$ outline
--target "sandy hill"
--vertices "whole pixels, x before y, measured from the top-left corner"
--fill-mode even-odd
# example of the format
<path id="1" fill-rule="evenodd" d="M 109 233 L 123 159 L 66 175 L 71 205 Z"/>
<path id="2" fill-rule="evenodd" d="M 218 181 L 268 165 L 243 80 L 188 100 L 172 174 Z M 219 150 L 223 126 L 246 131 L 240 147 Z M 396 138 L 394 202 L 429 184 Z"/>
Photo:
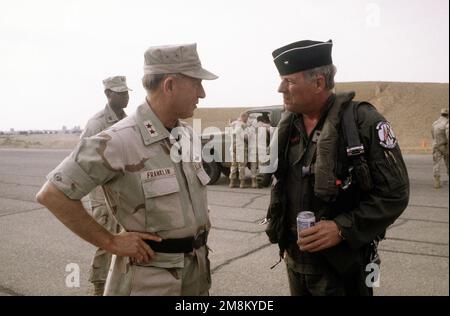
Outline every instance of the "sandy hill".
<path id="1" fill-rule="evenodd" d="M 449 101 L 449 83 L 406 83 L 384 82 L 368 82 L 366 83 L 342 83 L 337 86 L 337 91 L 352 90 L 356 91 L 356 98 L 360 100 L 369 100 L 391 123 L 402 147 L 409 150 L 424 148 L 429 148 L 431 144 L 431 137 L 430 133 L 432 123 L 439 117 L 441 108 L 448 107 Z"/>
<path id="2" fill-rule="evenodd" d="M 366 100 L 375 105 L 379 110 L 391 123 L 398 138 L 403 151 L 411 153 L 430 152 L 431 142 L 430 130 L 432 122 L 439 117 L 441 108 L 448 107 L 449 99 L 449 83 L 408 83 L 386 82 L 351 82 L 349 83 L 337 83 L 336 91 L 356 91 L 356 100 Z M 73 148 L 78 141 L 78 135 L 60 135 L 0 136 L 0 147 L 47 148 Z M 195 118 L 202 118 L 202 130 L 209 126 L 215 126 L 222 129 L 226 126 L 229 119 L 237 117 L 245 108 L 238 107 L 236 108 L 200 108 L 195 111 Z M 271 104 L 260 104 L 266 106 Z"/>
<path id="3" fill-rule="evenodd" d="M 430 134 L 431 124 L 439 117 L 440 109 L 444 107 L 448 107 L 449 101 L 449 83 L 408 83 L 386 82 L 349 82 L 336 84 L 336 91 L 356 91 L 356 100 L 366 100 L 370 102 L 390 121 L 399 140 L 400 144 L 404 151 L 413 152 L 429 151 L 431 144 L 431 138 Z M 198 118 L 202 119 L 202 130 L 207 126 L 216 126 L 222 129 L 226 126 L 228 119 L 237 117 L 244 108 L 241 107 L 237 108 L 200 108 L 196 110 L 194 118 Z"/>

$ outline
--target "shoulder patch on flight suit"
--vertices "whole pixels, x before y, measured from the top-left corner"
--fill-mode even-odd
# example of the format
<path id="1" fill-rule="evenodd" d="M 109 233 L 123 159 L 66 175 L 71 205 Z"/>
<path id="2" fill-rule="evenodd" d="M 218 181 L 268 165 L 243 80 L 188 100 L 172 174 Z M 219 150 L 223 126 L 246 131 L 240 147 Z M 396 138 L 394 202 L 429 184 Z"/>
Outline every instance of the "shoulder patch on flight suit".
<path id="1" fill-rule="evenodd" d="M 397 140 L 394 132 L 389 123 L 385 121 L 379 122 L 376 128 L 378 134 L 379 140 L 379 144 L 383 147 L 387 149 L 391 149 L 395 148 L 397 144 Z"/>
<path id="2" fill-rule="evenodd" d="M 147 120 L 143 122 L 143 123 L 146 129 L 149 133 L 151 137 L 155 137 L 159 135 L 159 134 L 156 130 L 153 124 L 150 120 Z"/>

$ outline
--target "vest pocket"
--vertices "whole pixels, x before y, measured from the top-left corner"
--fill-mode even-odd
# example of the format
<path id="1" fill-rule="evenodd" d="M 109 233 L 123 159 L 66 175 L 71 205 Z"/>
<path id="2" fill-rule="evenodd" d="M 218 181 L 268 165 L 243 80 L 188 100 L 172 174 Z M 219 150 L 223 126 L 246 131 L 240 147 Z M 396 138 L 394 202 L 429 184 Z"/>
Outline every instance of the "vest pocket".
<path id="1" fill-rule="evenodd" d="M 176 176 L 172 176 L 154 179 L 142 183 L 145 198 L 146 214 L 146 227 L 148 231 L 153 232 L 181 228 L 185 226 L 184 216 L 183 216 L 179 193 L 180 189 Z"/>

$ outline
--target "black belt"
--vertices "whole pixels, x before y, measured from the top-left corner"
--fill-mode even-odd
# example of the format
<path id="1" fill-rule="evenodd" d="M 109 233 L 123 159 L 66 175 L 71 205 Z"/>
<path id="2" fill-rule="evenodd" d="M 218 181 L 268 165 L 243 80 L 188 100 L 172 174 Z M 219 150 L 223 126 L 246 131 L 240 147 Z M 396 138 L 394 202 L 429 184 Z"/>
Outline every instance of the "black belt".
<path id="1" fill-rule="evenodd" d="M 160 243 L 152 240 L 145 240 L 146 243 L 151 247 L 153 251 L 163 253 L 191 253 L 194 249 L 198 249 L 205 245 L 207 241 L 208 231 L 206 231 L 201 234 L 195 237 L 189 237 L 174 239 L 163 239 Z"/>

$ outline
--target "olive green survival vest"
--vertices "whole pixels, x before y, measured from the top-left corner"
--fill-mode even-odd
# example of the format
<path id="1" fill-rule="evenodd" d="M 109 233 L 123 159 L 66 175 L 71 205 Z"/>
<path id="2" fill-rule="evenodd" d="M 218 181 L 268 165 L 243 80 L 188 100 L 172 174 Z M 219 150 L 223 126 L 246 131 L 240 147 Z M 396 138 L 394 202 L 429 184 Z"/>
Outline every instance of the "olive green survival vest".
<path id="1" fill-rule="evenodd" d="M 315 195 L 326 202 L 330 202 L 336 199 L 341 184 L 337 180 L 336 169 L 341 123 L 347 142 L 346 152 L 351 164 L 349 172 L 353 174 L 362 190 L 369 190 L 372 185 L 369 169 L 363 155 L 364 147 L 360 140 L 355 118 L 356 109 L 363 102 L 352 102 L 355 92 L 337 94 L 333 105 L 328 113 L 316 145 L 316 158 L 314 164 L 306 161 L 306 165 L 311 164 L 311 172 L 315 174 L 314 191 Z M 283 178 L 287 171 L 288 166 L 283 159 L 275 175 L 276 179 L 274 183 L 267 215 L 268 224 L 266 232 L 271 243 L 278 243 L 280 248 L 280 255 L 282 255 L 287 246 L 287 240 L 284 222 L 286 207 L 286 202 L 284 197 Z M 279 138 L 279 157 L 285 157 L 288 149 L 289 130 L 295 117 L 293 113 L 280 122 L 278 134 Z"/>

